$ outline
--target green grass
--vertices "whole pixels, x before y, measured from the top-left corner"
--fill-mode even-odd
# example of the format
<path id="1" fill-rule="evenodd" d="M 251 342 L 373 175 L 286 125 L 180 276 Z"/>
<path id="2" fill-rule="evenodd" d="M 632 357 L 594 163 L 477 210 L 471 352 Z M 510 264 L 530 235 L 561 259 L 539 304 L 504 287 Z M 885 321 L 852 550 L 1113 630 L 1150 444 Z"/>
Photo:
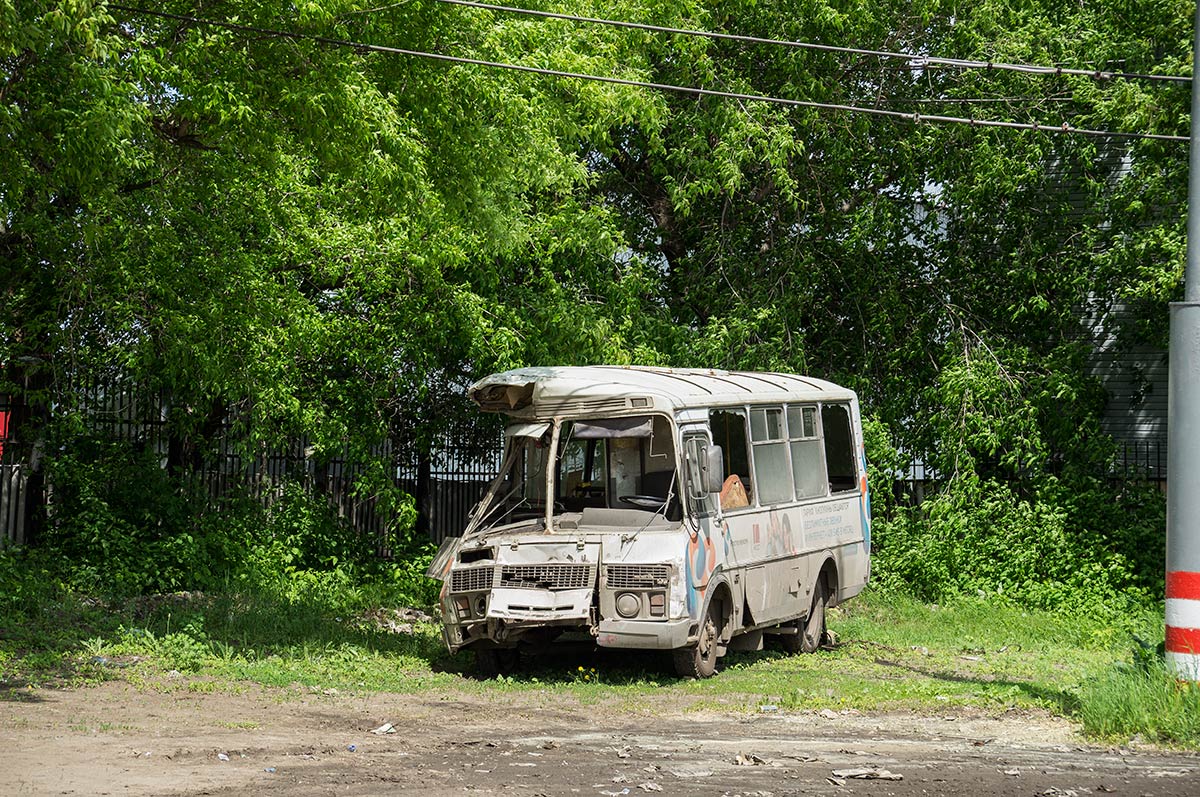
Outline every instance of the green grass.
<path id="1" fill-rule="evenodd" d="M 369 692 L 463 691 L 489 694 L 500 700 L 510 693 L 569 695 L 578 700 L 643 708 L 658 698 L 686 708 L 752 712 L 767 703 L 783 710 L 857 709 L 919 711 L 1040 709 L 1079 720 L 1089 734 L 1106 740 L 1140 738 L 1167 744 L 1200 747 L 1200 695 L 1177 685 L 1153 662 L 1129 665 L 1135 637 L 1162 640 L 1161 607 L 1069 613 L 1036 612 L 980 600 L 933 607 L 902 596 L 869 593 L 832 612 L 831 626 L 839 637 L 835 648 L 810 656 L 789 656 L 774 650 L 728 654 L 716 679 L 692 681 L 675 678 L 665 653 L 569 649 L 527 658 L 519 674 L 483 682 L 471 676 L 471 656 L 448 656 L 434 623 L 416 623 L 411 634 L 387 632 L 368 620 L 367 612 L 263 595 L 216 595 L 105 606 L 67 596 L 40 605 L 13 623 L 0 625 L 0 695 L 43 685 L 83 685 L 106 679 L 123 679 L 148 690 L 235 691 L 246 682 L 308 691 Z"/>
<path id="2" fill-rule="evenodd" d="M 1200 746 L 1200 688 L 1195 684 L 1177 681 L 1160 666 L 1140 668 L 1122 666 L 1116 667 L 1083 687 L 1078 715 L 1086 734 L 1096 738 L 1123 741 L 1132 738 L 1169 745 L 1193 748 Z"/>

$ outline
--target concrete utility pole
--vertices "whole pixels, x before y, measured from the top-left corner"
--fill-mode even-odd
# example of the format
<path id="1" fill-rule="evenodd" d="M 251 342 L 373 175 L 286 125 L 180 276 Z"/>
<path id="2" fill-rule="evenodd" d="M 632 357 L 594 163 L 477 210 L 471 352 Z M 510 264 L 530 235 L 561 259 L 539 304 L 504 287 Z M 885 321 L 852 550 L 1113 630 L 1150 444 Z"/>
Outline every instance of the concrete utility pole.
<path id="1" fill-rule="evenodd" d="M 1171 305 L 1169 355 L 1168 441 L 1168 489 L 1166 551 L 1166 654 L 1168 667 L 1181 679 L 1200 681 L 1200 121 L 1200 3 L 1195 18 L 1191 118 L 1186 264 L 1184 301 Z"/>

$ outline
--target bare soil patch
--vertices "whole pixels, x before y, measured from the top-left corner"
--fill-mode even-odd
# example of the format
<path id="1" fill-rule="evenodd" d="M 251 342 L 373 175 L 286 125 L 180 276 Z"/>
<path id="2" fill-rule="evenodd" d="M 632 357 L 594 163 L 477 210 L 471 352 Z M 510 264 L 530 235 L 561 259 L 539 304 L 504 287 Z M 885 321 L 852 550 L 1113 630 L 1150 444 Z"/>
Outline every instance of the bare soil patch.
<path id="1" fill-rule="evenodd" d="M 1149 749 L 1108 749 L 1084 743 L 1066 721 L 1042 714 L 1011 712 L 997 716 L 959 711 L 941 716 L 807 712 L 721 713 L 695 711 L 685 702 L 653 695 L 635 706 L 626 701 L 585 704 L 561 694 L 495 691 L 352 695 L 241 685 L 218 692 L 210 682 L 175 679 L 162 688 L 139 689 L 123 682 L 76 690 L 14 690 L 0 700 L 0 749 L 4 749 L 0 792 L 6 794 L 289 795 L 372 795 L 381 793 L 555 795 L 759 795 L 1045 795 L 1200 795 L 1200 756 Z M 372 733 L 390 723 L 394 733 Z"/>

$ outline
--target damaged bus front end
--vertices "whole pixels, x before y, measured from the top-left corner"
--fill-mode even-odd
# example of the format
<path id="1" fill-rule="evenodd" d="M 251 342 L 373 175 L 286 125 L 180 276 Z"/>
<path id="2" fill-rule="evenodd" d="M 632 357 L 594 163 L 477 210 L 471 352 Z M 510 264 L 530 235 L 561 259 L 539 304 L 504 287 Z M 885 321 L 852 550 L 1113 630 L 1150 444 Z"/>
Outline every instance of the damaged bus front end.
<path id="1" fill-rule="evenodd" d="M 444 581 L 441 596 L 445 643 L 452 652 L 465 648 L 474 650 L 483 670 L 504 665 L 518 645 L 548 644 L 564 632 L 581 632 L 602 645 L 671 648 L 686 644 L 690 624 L 683 585 L 683 553 L 663 544 L 663 535 L 677 533 L 682 522 L 673 427 L 669 415 L 647 413 L 648 406 L 627 407 L 628 413 L 597 415 L 586 406 L 573 413 L 563 407 L 552 417 L 516 421 L 506 429 L 506 450 L 500 473 L 476 507 L 461 538 L 446 541 L 435 560 L 430 573 Z M 484 396 L 502 392 L 494 386 Z M 471 393 L 480 401 L 479 385 Z"/>

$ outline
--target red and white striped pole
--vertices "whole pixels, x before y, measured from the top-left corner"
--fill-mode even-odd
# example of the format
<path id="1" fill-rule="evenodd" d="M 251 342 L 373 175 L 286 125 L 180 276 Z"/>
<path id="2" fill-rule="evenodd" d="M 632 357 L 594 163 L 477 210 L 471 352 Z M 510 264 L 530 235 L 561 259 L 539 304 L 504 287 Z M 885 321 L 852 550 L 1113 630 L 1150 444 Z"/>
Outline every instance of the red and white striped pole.
<path id="1" fill-rule="evenodd" d="M 1165 611 L 1166 629 L 1165 647 L 1168 667 L 1179 678 L 1194 681 L 1200 680 L 1200 573 L 1184 571 L 1167 572 L 1166 587 L 1166 607 Z"/>
<path id="2" fill-rule="evenodd" d="M 1195 15 L 1189 173 L 1189 202 L 1187 224 L 1187 258 L 1184 276 L 1184 301 L 1171 304 L 1169 359 L 1168 436 L 1168 489 L 1166 543 L 1166 654 L 1168 667 L 1178 678 L 1200 682 L 1200 123 L 1200 4 Z"/>

